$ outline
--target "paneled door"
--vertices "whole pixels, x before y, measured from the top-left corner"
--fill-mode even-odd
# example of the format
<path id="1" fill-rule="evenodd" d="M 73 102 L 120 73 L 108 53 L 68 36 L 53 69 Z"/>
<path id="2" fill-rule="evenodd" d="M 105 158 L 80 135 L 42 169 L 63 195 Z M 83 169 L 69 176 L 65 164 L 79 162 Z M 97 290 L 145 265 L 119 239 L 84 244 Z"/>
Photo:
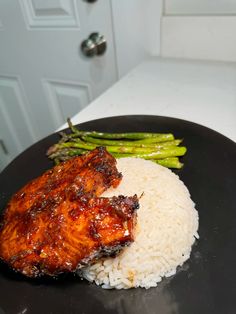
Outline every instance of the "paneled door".
<path id="1" fill-rule="evenodd" d="M 66 118 L 78 112 L 92 100 L 103 92 L 117 80 L 117 74 L 113 41 L 113 31 L 111 15 L 111 5 L 109 0 L 86 1 L 79 0 L 0 0 L 0 170 L 16 156 L 29 145 L 52 132 L 61 125 L 65 123 Z M 104 36 L 108 47 L 103 55 L 86 57 L 81 50 L 81 44 L 94 31 Z"/>

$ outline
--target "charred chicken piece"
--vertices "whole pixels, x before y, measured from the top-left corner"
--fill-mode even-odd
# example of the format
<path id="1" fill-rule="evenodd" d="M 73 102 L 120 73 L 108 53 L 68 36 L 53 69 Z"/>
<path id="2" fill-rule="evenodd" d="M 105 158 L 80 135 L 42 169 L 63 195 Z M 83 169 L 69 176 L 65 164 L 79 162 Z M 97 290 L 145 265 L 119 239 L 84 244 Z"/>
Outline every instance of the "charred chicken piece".
<path id="1" fill-rule="evenodd" d="M 136 218 L 136 210 L 138 206 L 137 196 L 127 197 L 122 196 L 110 198 L 98 197 L 110 186 L 116 187 L 121 179 L 121 174 L 117 171 L 115 159 L 103 148 L 98 148 L 85 156 L 73 158 L 55 167 L 27 184 L 11 198 L 3 215 L 0 227 L 0 258 L 15 270 L 20 272 L 29 277 L 35 277 L 45 275 L 55 276 L 64 272 L 73 272 L 104 255 L 113 255 L 120 250 L 122 246 L 127 245 L 133 241 Z"/>

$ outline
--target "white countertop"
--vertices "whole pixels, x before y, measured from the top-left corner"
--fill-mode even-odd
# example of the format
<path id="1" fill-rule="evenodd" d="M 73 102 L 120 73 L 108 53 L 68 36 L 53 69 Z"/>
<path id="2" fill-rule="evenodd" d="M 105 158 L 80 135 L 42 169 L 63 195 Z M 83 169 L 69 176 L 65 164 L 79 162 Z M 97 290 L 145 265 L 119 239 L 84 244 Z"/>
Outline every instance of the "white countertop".
<path id="1" fill-rule="evenodd" d="M 88 106 L 73 117 L 71 121 L 75 124 L 99 118 L 112 116 L 140 114 L 157 115 L 180 118 L 206 126 L 217 131 L 230 138 L 236 142 L 236 63 L 211 62 L 195 61 L 188 61 L 177 59 L 152 58 L 138 66 Z"/>

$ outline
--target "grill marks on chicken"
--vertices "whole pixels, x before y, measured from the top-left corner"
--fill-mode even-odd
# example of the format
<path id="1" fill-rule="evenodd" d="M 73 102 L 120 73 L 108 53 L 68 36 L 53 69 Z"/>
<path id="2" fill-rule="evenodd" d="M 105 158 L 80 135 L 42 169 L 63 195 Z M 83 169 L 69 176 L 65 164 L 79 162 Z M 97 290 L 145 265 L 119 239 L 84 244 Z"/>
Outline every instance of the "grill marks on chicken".
<path id="1" fill-rule="evenodd" d="M 3 215 L 0 230 L 0 257 L 14 269 L 30 277 L 35 277 L 45 274 L 55 276 L 63 272 L 71 272 L 86 265 L 101 256 L 112 255 L 119 251 L 123 246 L 131 243 L 134 239 L 134 228 L 136 221 L 136 210 L 139 206 L 137 196 L 127 197 L 122 196 L 110 198 L 98 197 L 109 187 L 115 187 L 120 183 L 121 175 L 116 168 L 116 160 L 103 148 L 98 148 L 90 153 L 81 157 L 75 157 L 55 167 L 27 184 L 11 198 Z"/>

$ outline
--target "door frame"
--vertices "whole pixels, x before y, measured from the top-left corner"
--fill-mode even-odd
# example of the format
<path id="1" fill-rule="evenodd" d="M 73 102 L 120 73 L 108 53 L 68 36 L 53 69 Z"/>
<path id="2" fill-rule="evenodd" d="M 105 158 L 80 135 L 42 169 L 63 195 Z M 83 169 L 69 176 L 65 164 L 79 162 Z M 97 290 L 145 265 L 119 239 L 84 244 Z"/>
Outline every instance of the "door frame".
<path id="1" fill-rule="evenodd" d="M 152 56 L 156 56 L 160 55 L 161 31 L 161 20 L 163 12 L 163 0 L 150 0 L 146 1 L 140 0 L 110 0 L 111 10 L 113 25 L 114 45 L 116 56 L 118 79 L 119 79 L 125 75 L 133 68 Z M 122 24 L 121 21 L 121 15 L 122 17 Z"/>

